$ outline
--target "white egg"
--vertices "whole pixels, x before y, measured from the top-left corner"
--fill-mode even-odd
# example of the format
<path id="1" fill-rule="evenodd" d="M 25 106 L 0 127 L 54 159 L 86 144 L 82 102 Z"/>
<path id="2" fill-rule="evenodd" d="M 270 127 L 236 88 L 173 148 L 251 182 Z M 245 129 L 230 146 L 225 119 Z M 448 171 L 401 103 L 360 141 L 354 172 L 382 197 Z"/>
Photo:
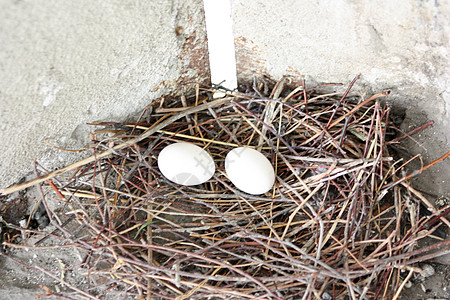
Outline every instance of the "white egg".
<path id="1" fill-rule="evenodd" d="M 255 195 L 262 194 L 268 191 L 273 187 L 275 180 L 275 173 L 273 167 L 267 158 L 261 153 L 251 148 L 245 147 L 240 147 L 232 150 L 228 153 L 225 159 L 225 170 L 230 181 L 239 189 L 247 193 Z"/>
<path id="2" fill-rule="evenodd" d="M 164 148 L 160 153 L 158 157 L 158 166 L 161 172 L 166 178 L 175 183 L 188 186 L 197 185 L 205 182 L 211 178 L 215 171 L 215 164 L 210 154 L 203 149 L 193 144 L 184 142 L 172 144 Z"/>

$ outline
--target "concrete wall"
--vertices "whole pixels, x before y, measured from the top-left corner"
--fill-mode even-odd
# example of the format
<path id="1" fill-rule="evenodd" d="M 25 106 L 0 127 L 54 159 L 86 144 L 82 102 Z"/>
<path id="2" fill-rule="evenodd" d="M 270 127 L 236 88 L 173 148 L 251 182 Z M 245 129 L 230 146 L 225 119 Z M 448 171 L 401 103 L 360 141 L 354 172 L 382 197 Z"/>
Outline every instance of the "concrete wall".
<path id="1" fill-rule="evenodd" d="M 33 157 L 52 167 L 58 167 L 78 159 L 79 155 L 56 151 L 44 144 L 44 139 L 63 147 L 80 148 L 85 144 L 89 128 L 84 123 L 96 120 L 121 120 L 141 110 L 153 100 L 178 88 L 180 83 L 198 79 L 202 82 L 209 80 L 202 0 L 141 1 L 104 0 L 100 1 L 0 0 L 0 186 L 7 186 L 31 171 Z M 407 108 L 404 131 L 433 118 L 437 125 L 422 132 L 417 144 L 413 142 L 406 146 L 423 153 L 427 162 L 448 151 L 450 136 L 449 52 L 450 18 L 449 1 L 381 0 L 372 1 L 338 0 L 318 1 L 232 0 L 239 79 L 247 80 L 265 73 L 277 80 L 283 75 L 306 76 L 307 84 L 323 82 L 339 82 L 348 84 L 357 73 L 363 74 L 355 88 L 369 89 L 368 93 L 391 89 L 390 100 Z M 445 190 L 446 182 L 450 176 L 450 167 L 447 163 L 427 172 L 427 188 L 439 194 Z"/>
<path id="2" fill-rule="evenodd" d="M 59 167 L 80 158 L 78 154 L 54 150 L 42 141 L 46 140 L 61 147 L 77 149 L 86 144 L 90 128 L 84 123 L 98 120 L 121 120 L 144 109 L 152 100 L 169 93 L 189 82 L 206 82 L 209 80 L 202 0 L 189 1 L 141 0 L 136 1 L 110 0 L 99 1 L 81 0 L 77 1 L 35 0 L 26 1 L 0 0 L 0 187 L 6 187 L 33 170 L 33 159 L 37 158 L 49 168 Z"/>
<path id="3" fill-rule="evenodd" d="M 369 93 L 391 89 L 390 102 L 407 108 L 403 130 L 407 131 L 432 119 L 437 123 L 414 137 L 419 141 L 405 144 L 414 152 L 422 152 L 427 163 L 450 150 L 450 41 L 450 1 L 379 0 L 375 1 L 342 0 L 296 1 L 233 0 L 234 29 L 239 79 L 244 80 L 267 73 L 276 80 L 285 75 L 291 75 L 295 78 L 305 75 L 307 83 L 335 82 L 348 84 L 359 73 L 363 74 L 354 89 L 369 89 Z M 448 160 L 424 174 L 427 178 L 422 185 L 425 190 L 439 194 L 450 191 L 450 164 Z"/>

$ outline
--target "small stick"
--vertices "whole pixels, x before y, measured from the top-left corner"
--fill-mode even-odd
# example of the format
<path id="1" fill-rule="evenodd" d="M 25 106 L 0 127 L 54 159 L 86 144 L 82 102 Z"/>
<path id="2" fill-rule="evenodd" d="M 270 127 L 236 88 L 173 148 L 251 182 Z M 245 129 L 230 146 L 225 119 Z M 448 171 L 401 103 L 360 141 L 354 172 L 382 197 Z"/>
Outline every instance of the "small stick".
<path id="1" fill-rule="evenodd" d="M 153 221 L 153 216 L 150 212 L 152 211 L 152 205 L 151 201 L 148 200 L 147 205 L 147 222 L 148 224 L 146 230 L 146 236 L 147 242 L 148 244 L 152 244 L 153 231 L 150 225 Z M 151 277 L 147 277 L 147 300 L 151 300 L 152 298 L 152 281 L 153 281 Z M 147 253 L 147 263 L 149 264 L 153 264 L 153 250 L 148 248 Z M 148 182 L 149 184 L 152 180 L 152 173 L 149 173 L 148 178 Z M 148 165 L 151 165 L 151 158 L 149 155 L 148 160 Z M 149 194 L 147 191 L 147 195 Z"/>
<path id="2" fill-rule="evenodd" d="M 412 270 L 411 269 L 409 273 L 402 283 L 395 294 L 393 298 L 393 300 L 397 300 L 404 287 L 411 277 L 413 275 L 414 271 Z"/>
<path id="3" fill-rule="evenodd" d="M 332 115 L 329 120 L 326 126 L 325 125 L 325 130 L 328 130 L 331 123 L 336 113 L 343 101 L 347 96 L 351 89 L 355 83 L 360 77 L 360 74 L 358 74 L 352 81 L 343 95 L 337 104 L 334 110 L 333 111 Z"/>
<path id="4" fill-rule="evenodd" d="M 155 113 L 170 113 L 186 111 L 186 110 L 191 108 L 194 106 L 185 106 L 187 107 L 183 107 L 165 108 L 157 108 L 155 109 Z"/>
<path id="5" fill-rule="evenodd" d="M 61 199 L 61 200 L 66 201 L 67 201 L 67 200 L 63 194 L 61 192 L 51 180 L 46 180 L 46 181 L 54 191 Z"/>
<path id="6" fill-rule="evenodd" d="M 188 106 L 187 104 L 187 100 L 184 94 L 182 94 L 180 98 L 181 100 L 182 105 L 183 107 L 187 107 Z M 194 129 L 192 125 L 189 125 L 189 131 L 191 135 L 194 135 L 195 133 Z M 191 119 L 189 115 L 186 115 L 185 117 L 187 122 L 190 123 L 191 123 Z"/>
<path id="7" fill-rule="evenodd" d="M 405 182 L 401 182 L 401 186 L 402 185 L 410 191 L 417 197 L 421 200 L 424 205 L 433 213 L 437 213 L 437 211 L 436 209 L 431 202 L 427 199 L 418 191 Z M 448 220 L 444 217 L 443 216 L 440 220 L 443 222 L 450 228 L 450 221 Z"/>
<path id="8" fill-rule="evenodd" d="M 339 153 L 339 149 L 343 148 L 342 147 L 343 142 L 345 137 L 346 132 L 350 118 L 350 116 L 346 116 L 344 126 L 342 130 L 342 134 L 338 144 L 338 148 L 336 150 L 337 153 Z"/>
<path id="9" fill-rule="evenodd" d="M 391 188 L 396 185 L 410 179 L 411 178 L 420 174 L 427 169 L 446 159 L 449 155 L 450 157 L 450 151 L 448 152 L 439 158 L 435 160 L 423 167 L 419 169 L 414 171 L 410 174 L 391 183 L 384 186 L 383 189 L 387 189 Z"/>
<path id="10" fill-rule="evenodd" d="M 38 266 L 35 267 L 35 268 L 45 274 L 58 281 L 62 284 L 75 291 L 90 299 L 98 299 L 97 297 L 93 296 L 78 288 L 70 284 L 59 277 L 44 269 Z"/>
<path id="11" fill-rule="evenodd" d="M 411 135 L 416 133 L 432 125 L 434 125 L 434 121 L 429 121 L 421 126 L 410 131 L 404 135 L 396 138 L 388 142 L 387 143 L 387 144 L 391 144 L 396 143 L 405 138 L 410 136 Z"/>
<path id="12" fill-rule="evenodd" d="M 305 113 L 308 114 L 309 114 L 308 109 L 308 101 L 306 93 L 305 79 L 303 75 L 301 81 L 302 82 L 303 92 L 303 96 L 305 108 Z"/>

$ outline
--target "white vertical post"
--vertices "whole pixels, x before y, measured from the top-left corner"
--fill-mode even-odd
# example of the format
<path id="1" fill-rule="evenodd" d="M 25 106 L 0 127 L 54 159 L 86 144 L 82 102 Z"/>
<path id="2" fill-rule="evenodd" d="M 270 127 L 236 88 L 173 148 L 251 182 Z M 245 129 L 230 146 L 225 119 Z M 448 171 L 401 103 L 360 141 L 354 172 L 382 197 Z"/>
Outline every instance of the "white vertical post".
<path id="1" fill-rule="evenodd" d="M 214 84 L 220 85 L 228 89 L 233 90 L 237 88 L 236 65 L 234 39 L 232 28 L 233 26 L 231 11 L 231 5 L 230 0 L 204 0 L 204 5 L 206 26 L 208 42 L 209 57 L 211 76 L 211 82 Z M 224 93 L 216 93 L 213 97 L 222 97 Z"/>

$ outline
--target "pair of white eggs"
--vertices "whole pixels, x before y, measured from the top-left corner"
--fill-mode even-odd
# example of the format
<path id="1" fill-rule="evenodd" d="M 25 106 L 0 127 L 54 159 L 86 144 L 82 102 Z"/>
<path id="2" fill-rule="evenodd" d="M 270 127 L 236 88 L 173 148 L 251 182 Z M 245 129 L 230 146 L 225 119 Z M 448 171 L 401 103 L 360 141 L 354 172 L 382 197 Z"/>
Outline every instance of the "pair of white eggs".
<path id="1" fill-rule="evenodd" d="M 170 145 L 164 148 L 160 153 L 158 157 L 158 166 L 162 174 L 168 179 L 178 184 L 189 186 L 201 184 L 209 180 L 215 174 L 215 164 L 209 153 L 203 149 L 193 144 L 184 142 L 178 142 Z M 261 153 L 249 147 L 240 147 L 232 150 L 228 153 L 225 159 L 225 171 L 230 181 L 239 189 L 247 193 L 255 195 L 262 194 L 268 191 L 272 188 L 275 181 L 275 172 L 269 160 Z"/>

